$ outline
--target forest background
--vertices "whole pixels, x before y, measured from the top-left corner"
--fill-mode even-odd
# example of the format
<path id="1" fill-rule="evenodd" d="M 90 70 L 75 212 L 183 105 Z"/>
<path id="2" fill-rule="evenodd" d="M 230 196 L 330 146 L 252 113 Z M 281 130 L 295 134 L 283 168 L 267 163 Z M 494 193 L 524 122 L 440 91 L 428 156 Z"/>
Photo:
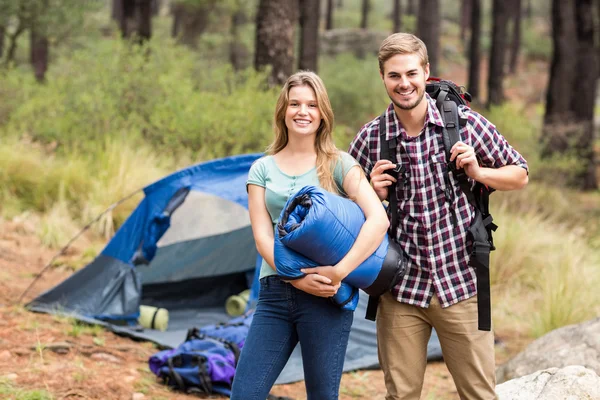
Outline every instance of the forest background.
<path id="1" fill-rule="evenodd" d="M 168 173 L 201 161 L 234 154 L 264 151 L 272 137 L 272 115 L 281 82 L 297 69 L 317 70 L 327 86 L 336 117 L 335 141 L 344 151 L 359 127 L 377 116 L 389 103 L 378 73 L 376 51 L 381 40 L 394 31 L 417 33 L 428 44 L 433 73 L 461 84 L 473 95 L 473 107 L 487 117 L 530 162 L 530 183 L 524 191 L 492 195 L 492 213 L 500 227 L 495 236 L 497 249 L 492 255 L 493 315 L 497 336 L 525 343 L 554 329 L 600 316 L 600 171 L 597 160 L 600 153 L 598 83 L 600 71 L 600 0 L 421 0 L 55 0 L 0 0 L 0 225 L 2 305 L 6 329 L 31 337 L 35 332 L 34 355 L 27 365 L 37 373 L 51 362 L 44 355 L 43 327 L 53 325 L 52 333 L 102 346 L 114 339 L 108 333 L 53 316 L 30 316 L 15 300 L 48 259 L 90 221 L 114 203 Z M 107 213 L 51 267 L 56 277 L 47 279 L 28 295 L 32 296 L 91 261 L 140 200 L 139 194 Z M 48 379 L 13 379 L 0 377 L 0 393 L 19 398 L 64 398 L 66 389 Z M 153 398 L 171 398 L 138 361 L 138 377 L 128 386 Z M 342 392 L 345 398 L 363 398 L 366 375 L 355 374 L 344 378 Z M 70 377 L 90 399 L 93 376 L 78 369 Z M 31 244 L 26 250 L 35 254 L 23 269 L 24 248 L 14 242 Z M 446 389 L 430 395 L 445 398 Z M 441 384 L 451 392 L 451 380 Z"/>

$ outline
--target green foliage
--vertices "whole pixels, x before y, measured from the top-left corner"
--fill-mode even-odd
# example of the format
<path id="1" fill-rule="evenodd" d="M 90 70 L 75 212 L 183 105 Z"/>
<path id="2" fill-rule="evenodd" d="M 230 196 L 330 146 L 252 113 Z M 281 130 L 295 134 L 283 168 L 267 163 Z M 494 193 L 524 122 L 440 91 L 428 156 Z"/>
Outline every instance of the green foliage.
<path id="1" fill-rule="evenodd" d="M 228 65 L 217 68 L 204 68 L 191 51 L 166 40 L 162 43 L 152 42 L 147 46 L 130 46 L 120 41 L 100 42 L 96 48 L 87 48 L 74 52 L 70 58 L 57 59 L 50 71 L 47 85 L 41 86 L 24 77 L 9 79 L 18 81 L 30 95 L 23 98 L 22 104 L 11 112 L 6 129 L 13 136 L 21 136 L 26 133 L 36 141 L 46 143 L 57 142 L 59 152 L 92 151 L 103 143 L 106 137 L 125 138 L 132 143 L 149 143 L 165 152 L 185 152 L 207 158 L 260 150 L 266 146 L 271 135 L 271 119 L 277 92 L 264 89 L 265 75 L 250 70 L 236 75 Z"/>
<path id="2" fill-rule="evenodd" d="M 0 379 L 0 395 L 2 395 L 2 398 L 8 400 L 51 400 L 55 398 L 45 390 L 37 389 L 21 389 L 16 386 L 11 380 L 4 378 Z"/>
<path id="3" fill-rule="evenodd" d="M 522 44 L 521 48 L 523 55 L 532 60 L 551 61 L 553 50 L 552 39 L 547 27 L 540 27 L 530 24 L 524 24 L 523 26 L 521 40 L 522 38 Z"/>
<path id="4" fill-rule="evenodd" d="M 376 58 L 360 59 L 348 54 L 343 54 L 338 56 L 325 59 L 321 64 L 320 74 L 326 86 L 336 118 L 336 124 L 348 127 L 353 137 L 361 126 L 381 113 L 388 106 L 388 98 L 379 74 L 378 66 Z"/>

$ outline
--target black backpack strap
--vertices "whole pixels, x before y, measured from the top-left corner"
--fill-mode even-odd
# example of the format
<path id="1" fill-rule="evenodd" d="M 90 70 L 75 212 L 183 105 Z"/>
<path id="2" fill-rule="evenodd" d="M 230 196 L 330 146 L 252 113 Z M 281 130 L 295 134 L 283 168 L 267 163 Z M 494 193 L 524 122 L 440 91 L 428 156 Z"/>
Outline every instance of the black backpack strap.
<path id="1" fill-rule="evenodd" d="M 464 169 L 456 168 L 456 160 L 450 161 L 450 151 L 453 145 L 460 140 L 460 128 L 464 123 L 459 116 L 457 104 L 448 97 L 449 90 L 446 84 L 441 84 L 440 91 L 435 101 L 444 122 L 443 135 L 443 141 L 447 162 L 447 167 L 444 173 L 444 177 L 446 185 L 446 196 L 451 205 L 451 209 L 454 225 L 457 224 L 456 211 L 452 205 L 454 198 L 454 190 L 448 173 L 451 172 L 462 191 L 475 209 L 475 217 L 469 229 L 469 233 L 474 244 L 470 258 L 470 264 L 475 268 L 477 280 L 478 306 L 478 330 L 491 331 L 491 293 L 489 267 L 490 252 L 494 249 L 493 245 L 492 232 L 498 227 L 492 223 L 493 219 L 489 212 L 489 190 L 483 185 L 477 182 L 473 189 Z"/>

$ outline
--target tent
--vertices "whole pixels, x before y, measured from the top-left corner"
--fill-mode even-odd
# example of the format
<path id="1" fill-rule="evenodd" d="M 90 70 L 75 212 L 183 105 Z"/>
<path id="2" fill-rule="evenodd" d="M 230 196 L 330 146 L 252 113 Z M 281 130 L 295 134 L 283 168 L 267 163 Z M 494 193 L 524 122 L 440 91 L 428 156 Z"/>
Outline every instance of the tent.
<path id="1" fill-rule="evenodd" d="M 98 256 L 88 265 L 29 303 L 29 309 L 38 312 L 68 314 L 82 321 L 102 325 L 117 333 L 154 342 L 165 347 L 176 347 L 184 340 L 188 329 L 226 321 L 231 318 L 226 314 L 224 305 L 227 298 L 251 287 L 251 300 L 258 296 L 257 273 L 260 262 L 253 240 L 247 208 L 247 196 L 245 184 L 250 166 L 262 154 L 249 154 L 224 158 L 201 163 L 176 172 L 144 188 L 144 198 Z M 345 371 L 376 367 L 378 363 L 374 322 L 364 319 L 367 297 L 362 293 L 352 328 L 344 367 Z M 140 328 L 136 323 L 140 304 L 166 308 L 169 312 L 168 330 L 164 331 Z M 276 383 L 288 383 L 303 379 L 300 351 L 297 347 Z M 441 359 L 441 353 L 435 333 L 429 344 L 428 359 Z"/>

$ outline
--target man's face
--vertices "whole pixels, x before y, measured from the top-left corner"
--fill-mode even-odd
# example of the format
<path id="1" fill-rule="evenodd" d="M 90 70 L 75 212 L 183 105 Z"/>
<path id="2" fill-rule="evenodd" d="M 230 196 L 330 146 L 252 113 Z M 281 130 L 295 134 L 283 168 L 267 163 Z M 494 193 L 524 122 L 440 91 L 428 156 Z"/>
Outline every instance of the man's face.
<path id="1" fill-rule="evenodd" d="M 381 75 L 389 97 L 396 107 L 403 110 L 412 110 L 420 104 L 424 97 L 426 81 L 429 77 L 429 63 L 424 68 L 421 64 L 421 61 L 417 53 L 411 54 L 399 54 L 392 57 L 383 64 L 383 71 Z"/>

